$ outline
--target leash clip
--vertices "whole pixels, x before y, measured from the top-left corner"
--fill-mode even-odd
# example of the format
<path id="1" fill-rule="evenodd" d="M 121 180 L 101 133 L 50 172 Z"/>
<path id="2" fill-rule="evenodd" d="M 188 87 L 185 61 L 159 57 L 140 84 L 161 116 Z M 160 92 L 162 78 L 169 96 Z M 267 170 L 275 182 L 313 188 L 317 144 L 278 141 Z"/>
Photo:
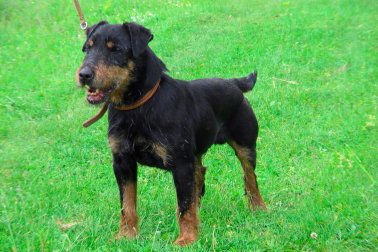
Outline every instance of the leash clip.
<path id="1" fill-rule="evenodd" d="M 88 26 L 87 22 L 83 22 L 80 24 L 80 28 L 83 30 L 86 30 Z"/>
<path id="2" fill-rule="evenodd" d="M 88 26 L 88 25 L 84 17 L 84 15 L 81 8 L 79 3 L 78 0 L 74 0 L 74 3 L 80 20 L 80 27 L 82 30 L 86 30 Z"/>

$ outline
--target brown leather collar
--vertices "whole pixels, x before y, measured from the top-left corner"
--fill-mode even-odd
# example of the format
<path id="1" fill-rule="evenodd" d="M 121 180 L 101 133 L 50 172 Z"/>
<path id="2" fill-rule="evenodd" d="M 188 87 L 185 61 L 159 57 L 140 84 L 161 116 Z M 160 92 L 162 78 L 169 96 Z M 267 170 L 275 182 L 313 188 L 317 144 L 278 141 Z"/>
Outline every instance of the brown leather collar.
<path id="1" fill-rule="evenodd" d="M 114 107 L 118 110 L 121 110 L 126 111 L 135 109 L 143 105 L 149 100 L 151 99 L 156 92 L 159 87 L 160 83 L 160 79 L 159 79 L 152 89 L 148 91 L 145 95 L 134 103 L 129 105 L 123 105 Z"/>
<path id="2" fill-rule="evenodd" d="M 160 85 L 160 79 L 159 79 L 152 89 L 148 91 L 145 95 L 134 103 L 129 105 L 126 105 L 116 106 L 115 109 L 125 111 L 132 110 L 142 106 L 143 105 L 148 101 L 151 99 L 158 89 Z M 110 102 L 106 102 L 99 112 L 95 116 L 88 120 L 83 124 L 83 127 L 87 128 L 96 122 L 101 119 L 106 112 L 108 108 Z"/>

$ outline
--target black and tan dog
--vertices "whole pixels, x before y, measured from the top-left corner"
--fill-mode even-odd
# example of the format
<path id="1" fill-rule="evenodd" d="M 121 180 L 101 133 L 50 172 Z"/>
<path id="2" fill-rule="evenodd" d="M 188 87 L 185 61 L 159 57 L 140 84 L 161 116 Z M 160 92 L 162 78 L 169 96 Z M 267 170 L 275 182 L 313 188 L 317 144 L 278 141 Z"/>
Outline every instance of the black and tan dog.
<path id="1" fill-rule="evenodd" d="M 91 104 L 108 103 L 109 141 L 113 156 L 113 166 L 120 193 L 121 207 L 121 217 L 119 237 L 131 238 L 136 236 L 138 231 L 138 220 L 136 208 L 137 180 L 137 163 L 168 170 L 172 173 L 177 195 L 178 207 L 177 211 L 180 233 L 175 243 L 179 245 L 188 245 L 198 239 L 199 221 L 197 211 L 200 199 L 204 194 L 205 187 L 204 180 L 206 170 L 201 163 L 201 156 L 205 154 L 211 145 L 227 143 L 233 148 L 243 167 L 245 190 L 252 208 L 265 209 L 265 205 L 258 189 L 255 172 L 256 162 L 256 141 L 258 133 L 258 124 L 255 116 L 243 93 L 252 89 L 256 81 L 256 72 L 243 78 L 227 79 L 203 79 L 191 81 L 176 80 L 167 75 L 165 65 L 148 46 L 153 37 L 149 30 L 135 23 L 111 25 L 103 21 L 87 29 L 87 38 L 83 50 L 86 54 L 83 64 L 78 70 L 77 77 L 80 86 L 87 86 L 87 99 Z"/>

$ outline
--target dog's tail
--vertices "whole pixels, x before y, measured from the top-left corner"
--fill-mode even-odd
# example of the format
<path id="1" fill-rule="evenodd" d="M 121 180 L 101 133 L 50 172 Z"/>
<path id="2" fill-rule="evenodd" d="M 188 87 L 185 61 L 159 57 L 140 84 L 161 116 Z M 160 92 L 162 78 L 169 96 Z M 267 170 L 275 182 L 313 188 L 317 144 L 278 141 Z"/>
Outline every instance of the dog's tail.
<path id="1" fill-rule="evenodd" d="M 246 92 L 251 91 L 254 87 L 257 80 L 257 71 L 255 70 L 254 72 L 250 74 L 246 77 L 238 79 L 237 83 L 236 83 L 239 88 L 242 92 Z"/>

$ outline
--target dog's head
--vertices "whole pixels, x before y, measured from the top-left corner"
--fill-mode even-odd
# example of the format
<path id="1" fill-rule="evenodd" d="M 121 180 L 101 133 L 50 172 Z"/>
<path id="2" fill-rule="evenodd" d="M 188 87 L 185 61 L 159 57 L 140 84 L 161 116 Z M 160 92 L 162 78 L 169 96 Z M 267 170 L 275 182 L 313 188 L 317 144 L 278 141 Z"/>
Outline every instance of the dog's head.
<path id="1" fill-rule="evenodd" d="M 87 87 L 87 99 L 89 103 L 94 104 L 101 103 L 108 99 L 114 103 L 120 103 L 123 95 L 127 90 L 133 78 L 133 73 L 136 61 L 143 53 L 147 48 L 148 44 L 154 37 L 148 29 L 135 23 L 128 23 L 112 25 L 105 21 L 102 21 L 86 29 L 87 38 L 83 48 L 86 57 L 77 72 L 76 77 L 79 87 Z"/>

